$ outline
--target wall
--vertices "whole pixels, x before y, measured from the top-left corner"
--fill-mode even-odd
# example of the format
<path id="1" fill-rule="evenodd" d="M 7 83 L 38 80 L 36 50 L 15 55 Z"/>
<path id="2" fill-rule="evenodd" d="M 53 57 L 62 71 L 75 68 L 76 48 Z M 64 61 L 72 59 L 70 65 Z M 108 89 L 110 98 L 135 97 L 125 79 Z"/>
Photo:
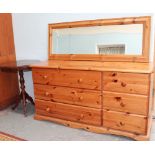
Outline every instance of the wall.
<path id="1" fill-rule="evenodd" d="M 98 19 L 107 18 L 124 17 L 141 16 L 152 15 L 150 14 L 91 14 L 74 14 L 52 13 L 44 14 L 46 13 L 41 13 L 23 14 L 17 13 L 19 14 L 14 13 L 16 14 L 13 14 L 13 27 L 14 31 L 15 43 L 16 52 L 17 60 L 22 59 L 32 59 L 47 60 L 48 34 L 48 23 L 64 22 L 71 21 L 81 20 Z M 31 73 L 25 73 L 26 87 L 28 92 L 33 96 L 33 92 L 32 77 Z M 151 50 L 151 57 L 153 60 L 153 50 Z"/>

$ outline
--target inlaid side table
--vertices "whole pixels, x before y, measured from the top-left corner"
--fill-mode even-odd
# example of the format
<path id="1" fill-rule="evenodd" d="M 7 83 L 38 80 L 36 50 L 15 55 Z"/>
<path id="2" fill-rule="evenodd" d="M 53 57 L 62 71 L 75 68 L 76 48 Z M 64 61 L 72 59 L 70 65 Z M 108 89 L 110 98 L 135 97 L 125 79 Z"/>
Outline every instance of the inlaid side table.
<path id="1" fill-rule="evenodd" d="M 26 117 L 26 105 L 28 100 L 31 104 L 35 105 L 34 104 L 34 102 L 31 96 L 26 92 L 25 87 L 24 72 L 31 71 L 31 69 L 30 65 L 40 62 L 37 60 L 18 60 L 20 61 L 13 62 L 2 64 L 0 66 L 1 71 L 6 72 L 17 72 L 19 75 L 20 88 L 20 92 L 16 103 L 15 104 L 12 108 L 14 110 L 16 109 L 22 99 L 23 109 L 24 114 Z"/>

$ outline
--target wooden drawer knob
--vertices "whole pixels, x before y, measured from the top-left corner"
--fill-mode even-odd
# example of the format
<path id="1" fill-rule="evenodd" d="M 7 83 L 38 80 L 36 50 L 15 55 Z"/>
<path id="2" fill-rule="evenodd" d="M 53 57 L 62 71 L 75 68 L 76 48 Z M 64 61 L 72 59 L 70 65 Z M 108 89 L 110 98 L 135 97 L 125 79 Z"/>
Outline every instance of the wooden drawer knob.
<path id="1" fill-rule="evenodd" d="M 49 92 L 45 92 L 45 96 L 49 96 Z"/>
<path id="2" fill-rule="evenodd" d="M 126 123 L 120 122 L 119 121 L 120 126 L 124 126 L 125 124 Z"/>
<path id="3" fill-rule="evenodd" d="M 119 127 L 125 126 L 125 123 L 124 123 L 120 121 L 120 122 L 115 125 Z"/>
<path id="4" fill-rule="evenodd" d="M 113 79 L 112 82 L 117 83 L 119 81 L 117 79 Z"/>
<path id="5" fill-rule="evenodd" d="M 46 79 L 47 79 L 47 75 L 44 75 L 43 78 Z"/>
<path id="6" fill-rule="evenodd" d="M 113 77 L 117 75 L 117 73 L 112 73 L 112 75 Z"/>
<path id="7" fill-rule="evenodd" d="M 83 100 L 83 96 L 80 96 L 79 99 L 81 102 Z"/>
<path id="8" fill-rule="evenodd" d="M 48 106 L 46 109 L 47 112 L 50 112 L 50 108 Z"/>
<path id="9" fill-rule="evenodd" d="M 80 118 L 84 118 L 84 114 L 82 114 L 81 113 Z"/>
<path id="10" fill-rule="evenodd" d="M 75 95 L 77 95 L 77 92 L 75 91 L 70 92 Z"/>
<path id="11" fill-rule="evenodd" d="M 78 83 L 81 83 L 83 81 L 80 77 L 80 79 L 78 79 Z"/>
<path id="12" fill-rule="evenodd" d="M 120 104 L 121 107 L 125 107 L 125 105 L 122 101 Z"/>
<path id="13" fill-rule="evenodd" d="M 121 82 L 121 86 L 124 87 L 126 87 L 127 84 L 123 82 Z"/>

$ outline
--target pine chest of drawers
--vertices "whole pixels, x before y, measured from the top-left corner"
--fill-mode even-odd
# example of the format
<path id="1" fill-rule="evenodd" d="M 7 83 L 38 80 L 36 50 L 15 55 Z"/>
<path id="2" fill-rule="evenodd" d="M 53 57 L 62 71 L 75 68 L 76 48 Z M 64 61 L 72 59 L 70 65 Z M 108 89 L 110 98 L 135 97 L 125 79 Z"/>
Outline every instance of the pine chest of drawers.
<path id="1" fill-rule="evenodd" d="M 138 140 L 148 140 L 150 131 L 151 121 L 152 102 L 153 88 L 152 89 L 153 74 L 150 69 L 134 67 L 133 66 L 127 69 L 124 69 L 120 67 L 116 68 L 104 67 L 103 63 L 99 65 L 90 64 L 94 67 L 86 66 L 80 66 L 78 62 L 53 61 L 50 65 L 46 63 L 32 66 L 34 86 L 36 110 L 35 119 L 42 120 L 48 120 L 63 124 L 71 127 L 80 128 L 99 133 L 107 133 L 126 136 Z"/>

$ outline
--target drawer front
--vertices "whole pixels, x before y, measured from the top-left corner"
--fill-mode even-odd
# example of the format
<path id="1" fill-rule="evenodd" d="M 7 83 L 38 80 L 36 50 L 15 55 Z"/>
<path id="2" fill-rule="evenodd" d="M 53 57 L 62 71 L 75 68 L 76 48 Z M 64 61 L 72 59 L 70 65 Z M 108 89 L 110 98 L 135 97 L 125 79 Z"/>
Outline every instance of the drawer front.
<path id="1" fill-rule="evenodd" d="M 138 134 L 145 134 L 146 132 L 146 125 L 147 121 L 146 117 L 135 115 L 128 115 L 124 113 L 111 111 L 104 111 L 103 114 L 103 126 L 108 128 L 121 130 L 124 131 L 132 132 Z"/>
<path id="2" fill-rule="evenodd" d="M 101 126 L 101 110 L 92 108 L 89 108 L 72 105 L 65 104 L 53 102 L 48 101 L 36 100 L 35 99 L 36 107 L 36 113 L 40 115 L 48 116 L 49 117 L 53 117 L 66 120 L 74 121 L 83 123 L 90 124 L 98 126 Z"/>
<path id="3" fill-rule="evenodd" d="M 49 101 L 65 103 L 71 104 L 84 106 L 97 108 L 101 108 L 101 91 L 89 90 L 80 89 L 76 88 L 72 88 L 64 87 L 54 86 L 44 85 L 36 84 L 34 85 L 35 97 L 38 99 L 49 100 Z"/>
<path id="4" fill-rule="evenodd" d="M 129 73 L 111 72 L 104 72 L 103 81 L 103 89 L 107 91 L 111 91 L 118 92 L 128 93 L 139 94 L 148 95 L 149 91 L 149 74 L 143 74 Z"/>
<path id="5" fill-rule="evenodd" d="M 101 72 L 91 71 L 86 71 L 70 70 L 52 69 L 33 69 L 33 77 L 34 83 L 42 84 L 55 85 L 60 86 L 64 86 L 80 88 L 92 89 L 99 90 L 101 89 Z"/>
<path id="6" fill-rule="evenodd" d="M 104 91 L 103 94 L 103 105 L 104 109 L 109 109 L 111 110 L 125 112 L 130 113 L 143 115 L 147 115 L 148 111 L 148 97 L 144 95 L 125 94 L 121 93 L 109 92 Z"/>

